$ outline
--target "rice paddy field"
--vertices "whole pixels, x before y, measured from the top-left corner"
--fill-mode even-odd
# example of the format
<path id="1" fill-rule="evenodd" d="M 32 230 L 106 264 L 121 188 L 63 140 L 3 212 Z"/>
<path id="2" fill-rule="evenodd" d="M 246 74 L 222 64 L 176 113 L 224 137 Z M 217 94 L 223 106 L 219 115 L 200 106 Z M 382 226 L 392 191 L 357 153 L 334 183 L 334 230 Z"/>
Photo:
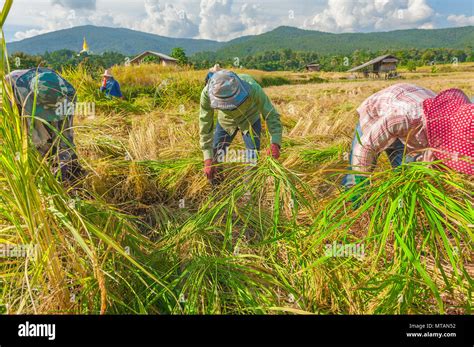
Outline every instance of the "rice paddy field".
<path id="1" fill-rule="evenodd" d="M 114 67 L 113 72 L 123 88 L 125 100 L 108 100 L 99 94 L 100 76 L 78 68 L 61 72 L 77 89 L 79 101 L 92 103 L 95 111 L 75 116 L 75 133 L 78 155 L 88 174 L 74 185 L 63 185 L 53 176 L 47 162 L 29 144 L 24 120 L 7 100 L 13 97 L 4 77 L 9 69 L 2 55 L 1 77 L 3 102 L 0 129 L 0 244 L 33 250 L 30 256 L 1 258 L 0 265 L 0 314 L 415 314 L 472 314 L 473 278 L 473 231 L 474 227 L 473 180 L 438 165 L 413 163 L 392 171 L 384 155 L 368 186 L 357 186 L 346 193 L 339 184 L 346 169 L 350 142 L 357 119 L 356 108 L 369 95 L 399 80 L 348 80 L 344 74 L 239 71 L 253 75 L 263 86 L 281 114 L 284 127 L 283 155 L 278 162 L 267 155 L 268 135 L 264 136 L 259 163 L 252 171 L 238 163 L 223 163 L 225 182 L 213 189 L 204 177 L 198 130 L 199 97 L 204 83 L 205 71 L 167 69 L 154 65 Z M 469 64 L 438 72 L 404 73 L 404 79 L 439 92 L 455 86 L 474 96 L 474 66 Z M 362 196 L 355 207 L 348 198 L 355 190 Z M 238 135 L 231 148 L 245 148 Z"/>

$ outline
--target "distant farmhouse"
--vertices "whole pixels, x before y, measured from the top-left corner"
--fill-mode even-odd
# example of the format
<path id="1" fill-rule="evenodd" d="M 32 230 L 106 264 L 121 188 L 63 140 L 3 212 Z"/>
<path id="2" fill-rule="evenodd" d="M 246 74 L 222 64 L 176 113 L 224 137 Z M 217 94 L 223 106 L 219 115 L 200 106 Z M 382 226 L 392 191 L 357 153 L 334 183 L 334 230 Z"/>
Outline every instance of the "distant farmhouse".
<path id="1" fill-rule="evenodd" d="M 399 77 L 396 71 L 399 60 L 398 58 L 392 55 L 383 55 L 350 70 L 347 72 L 353 72 L 362 73 L 364 77 L 380 78 L 383 74 L 385 79 Z"/>
<path id="2" fill-rule="evenodd" d="M 148 57 L 152 57 L 156 59 L 156 62 L 164 66 L 173 66 L 178 64 L 178 60 L 169 56 L 165 54 L 152 51 L 145 51 L 139 55 L 134 58 L 130 60 L 130 64 L 133 65 L 139 65 L 146 61 L 147 56 Z"/>
<path id="3" fill-rule="evenodd" d="M 307 65 L 306 66 L 305 68 L 307 72 L 311 72 L 320 71 L 320 64 L 315 63 L 311 63 Z"/>

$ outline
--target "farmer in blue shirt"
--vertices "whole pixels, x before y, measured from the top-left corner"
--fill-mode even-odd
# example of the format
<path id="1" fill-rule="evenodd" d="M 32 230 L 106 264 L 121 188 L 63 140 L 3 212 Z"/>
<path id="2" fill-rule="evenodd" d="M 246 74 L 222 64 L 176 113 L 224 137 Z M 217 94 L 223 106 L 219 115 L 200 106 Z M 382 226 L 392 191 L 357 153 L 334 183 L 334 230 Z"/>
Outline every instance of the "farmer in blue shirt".
<path id="1" fill-rule="evenodd" d="M 105 92 L 107 97 L 112 97 L 123 98 L 122 92 L 121 92 L 119 83 L 113 78 L 113 76 L 109 70 L 106 70 L 104 74 L 103 75 L 103 81 L 102 85 L 100 89 L 101 92 Z"/>

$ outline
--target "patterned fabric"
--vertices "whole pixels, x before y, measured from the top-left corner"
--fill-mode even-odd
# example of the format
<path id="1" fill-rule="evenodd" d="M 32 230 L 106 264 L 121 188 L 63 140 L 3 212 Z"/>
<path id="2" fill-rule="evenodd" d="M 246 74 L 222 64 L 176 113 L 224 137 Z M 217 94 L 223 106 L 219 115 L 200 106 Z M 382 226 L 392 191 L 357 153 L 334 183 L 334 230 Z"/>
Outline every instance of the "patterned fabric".
<path id="1" fill-rule="evenodd" d="M 77 156 L 75 152 L 73 125 L 74 114 L 73 116 L 74 107 L 67 107 L 68 103 L 75 102 L 75 90 L 69 83 L 53 71 L 48 69 L 39 68 L 28 70 L 16 70 L 7 75 L 7 80 L 12 85 L 16 101 L 22 115 L 27 116 L 28 129 L 32 129 L 30 135 L 34 145 L 43 156 L 51 155 L 53 160 L 53 167 L 62 171 L 67 167 L 80 167 L 77 161 Z M 35 92 L 36 96 L 36 105 L 35 118 L 31 117 Z"/>
<path id="2" fill-rule="evenodd" d="M 208 85 L 209 80 L 211 79 L 214 74 L 214 72 L 208 72 L 208 74 L 206 76 L 205 81 L 205 85 Z"/>
<path id="3" fill-rule="evenodd" d="M 73 107 L 64 106 L 75 102 L 75 96 L 76 92 L 72 85 L 51 69 L 44 68 L 33 68 L 35 69 L 13 71 L 9 76 L 9 80 L 12 84 L 14 91 L 16 100 L 24 115 L 34 116 L 48 121 L 58 121 L 63 119 L 70 115 L 73 111 Z"/>
<path id="4" fill-rule="evenodd" d="M 49 126 L 40 120 L 35 119 L 34 128 L 34 132 L 43 132 L 46 130 L 48 137 L 42 137 L 42 143 L 38 144 L 37 149 L 44 157 L 49 153 L 57 156 L 58 161 L 61 163 L 71 162 L 77 158 L 74 148 L 73 117 L 69 117 L 63 120 L 50 122 Z"/>
<path id="5" fill-rule="evenodd" d="M 404 156 L 405 150 L 405 145 L 398 139 L 385 149 L 387 155 L 391 164 L 392 168 L 398 167 L 404 163 L 417 161 L 418 158 L 407 155 Z M 368 177 L 353 174 L 348 174 L 343 177 L 342 184 L 346 189 L 352 187 L 356 185 Z M 356 148 L 355 147 L 359 141 L 357 140 L 363 136 L 360 124 L 357 124 L 356 128 L 352 143 L 352 148 Z M 351 151 L 349 159 L 349 166 L 348 170 L 353 172 L 353 164 L 354 158 L 353 151 Z"/>
<path id="6" fill-rule="evenodd" d="M 419 152 L 428 148 L 429 146 L 424 124 L 423 100 L 436 97 L 435 93 L 425 88 L 410 84 L 403 83 L 391 86 L 373 95 L 364 101 L 357 110 L 359 114 L 362 135 L 352 148 L 352 163 L 355 170 L 363 172 L 371 172 L 374 168 L 379 153 L 386 149 L 398 139 L 406 146 L 407 153 Z M 425 150 L 422 160 L 429 160 L 431 153 Z"/>
<path id="7" fill-rule="evenodd" d="M 14 87 L 15 84 L 19 77 L 24 74 L 28 71 L 28 69 L 24 69 L 22 70 L 15 70 L 11 72 L 6 76 L 6 80 Z"/>
<path id="8" fill-rule="evenodd" d="M 210 100 L 211 106 L 213 109 L 226 110 L 235 110 L 248 98 L 250 86 L 238 77 L 235 73 L 225 70 L 215 72 L 210 79 L 208 85 L 208 93 Z"/>
<path id="9" fill-rule="evenodd" d="M 474 175 L 474 106 L 466 95 L 461 90 L 455 89 L 450 89 L 441 93 L 435 98 L 426 100 L 423 105 L 427 126 L 427 132 L 429 144 L 434 150 L 434 156 L 449 167 L 459 172 L 467 174 Z"/>
<path id="10" fill-rule="evenodd" d="M 244 74 L 239 74 L 238 77 L 250 86 L 249 95 L 246 101 L 235 110 L 219 110 L 217 115 L 218 121 L 227 134 L 233 134 L 239 129 L 246 135 L 251 127 L 262 115 L 265 120 L 271 136 L 271 142 L 276 144 L 281 145 L 282 133 L 282 126 L 279 113 L 277 112 L 272 103 L 261 87 L 251 76 Z M 211 105 L 207 87 L 202 90 L 200 105 L 200 144 L 205 160 L 213 158 L 213 152 L 214 110 Z"/>

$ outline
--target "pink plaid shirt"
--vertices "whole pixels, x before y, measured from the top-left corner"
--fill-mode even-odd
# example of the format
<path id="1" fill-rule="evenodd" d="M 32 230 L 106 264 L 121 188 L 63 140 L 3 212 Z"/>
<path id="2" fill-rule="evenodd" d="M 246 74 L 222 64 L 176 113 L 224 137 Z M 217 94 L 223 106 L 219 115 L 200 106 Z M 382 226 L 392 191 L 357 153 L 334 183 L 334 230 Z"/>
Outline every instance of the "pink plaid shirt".
<path id="1" fill-rule="evenodd" d="M 368 172 L 374 169 L 378 155 L 399 138 L 406 145 L 408 153 L 425 149 L 429 147 L 426 133 L 423 106 L 423 100 L 437 96 L 430 90 L 412 84 L 400 83 L 389 87 L 371 96 L 363 102 L 357 110 L 359 114 L 362 133 L 360 140 L 353 148 L 352 163 L 354 170 Z M 427 160 L 432 155 L 425 152 L 423 160 Z"/>

